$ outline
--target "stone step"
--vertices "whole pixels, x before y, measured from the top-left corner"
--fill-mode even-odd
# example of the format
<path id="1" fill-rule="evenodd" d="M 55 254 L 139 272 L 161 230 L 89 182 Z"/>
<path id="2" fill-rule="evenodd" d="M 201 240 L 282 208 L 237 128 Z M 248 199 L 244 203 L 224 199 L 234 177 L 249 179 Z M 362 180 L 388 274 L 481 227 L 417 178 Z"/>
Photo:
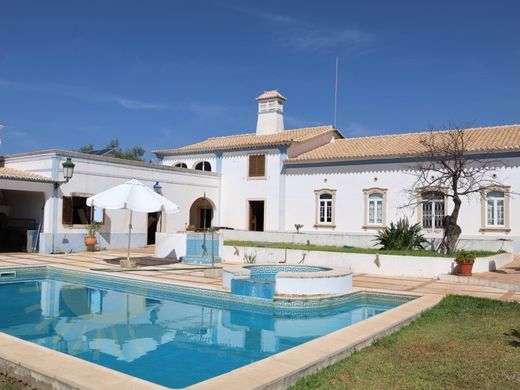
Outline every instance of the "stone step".
<path id="1" fill-rule="evenodd" d="M 515 291 L 520 292 L 520 274 L 518 280 L 513 282 L 480 277 L 476 275 L 470 276 L 446 275 L 441 275 L 438 279 L 445 281 L 449 281 L 464 284 L 479 286 L 489 287 L 501 289 L 509 291 Z"/>

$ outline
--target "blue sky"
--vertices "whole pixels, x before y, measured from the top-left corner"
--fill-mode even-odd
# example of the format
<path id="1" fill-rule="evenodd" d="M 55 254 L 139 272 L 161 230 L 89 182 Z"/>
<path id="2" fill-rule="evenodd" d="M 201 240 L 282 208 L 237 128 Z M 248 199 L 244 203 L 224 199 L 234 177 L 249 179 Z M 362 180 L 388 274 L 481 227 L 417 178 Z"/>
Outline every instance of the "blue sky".
<path id="1" fill-rule="evenodd" d="M 266 1 L 78 0 L 51 1 L 0 0 L 0 123 L 6 126 L 0 133 L 0 154 L 51 148 L 75 149 L 89 142 L 101 147 L 111 138 L 119 138 L 124 146 L 142 145 L 147 150 L 185 145 L 212 136 L 254 132 L 256 124 L 256 97 L 262 90 L 279 89 L 287 98 L 285 116 L 286 129 L 332 122 L 335 56 L 340 57 L 338 128 L 347 136 L 405 132 L 442 127 L 448 123 L 482 125 L 520 123 L 520 2 L 514 0 L 486 1 Z"/>

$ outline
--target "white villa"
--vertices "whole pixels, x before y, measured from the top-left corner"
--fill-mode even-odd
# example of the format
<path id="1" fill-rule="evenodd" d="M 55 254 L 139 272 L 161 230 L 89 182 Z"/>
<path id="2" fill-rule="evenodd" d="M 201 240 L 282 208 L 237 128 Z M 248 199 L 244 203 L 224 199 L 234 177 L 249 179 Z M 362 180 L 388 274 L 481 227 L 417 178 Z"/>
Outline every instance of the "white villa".
<path id="1" fill-rule="evenodd" d="M 129 161 L 83 153 L 53 150 L 4 156 L 0 166 L 0 248 L 20 250 L 30 247 L 25 240 L 28 230 L 40 232 L 39 251 L 48 253 L 84 250 L 83 240 L 87 224 L 94 220 L 103 224 L 98 234 L 101 248 L 125 247 L 129 215 L 124 211 L 92 210 L 84 204 L 87 197 L 133 178 L 151 186 L 159 182 L 164 195 L 180 206 L 180 213 L 173 215 L 144 214 L 134 219 L 133 247 L 155 243 L 155 232 L 172 233 L 194 226 L 198 228 L 213 226 L 235 229 L 224 232 L 232 238 L 269 240 L 277 232 L 295 232 L 295 223 L 304 226 L 300 229 L 319 241 L 319 237 L 340 237 L 343 245 L 370 246 L 377 230 L 404 216 L 421 223 L 428 237 L 440 237 L 442 218 L 452 207 L 441 189 L 417 194 L 419 201 L 417 206 L 402 207 L 409 202 L 407 191 L 413 184 L 412 166 L 419 156 L 420 142 L 425 133 L 414 133 L 352 138 L 330 125 L 297 129 L 285 129 L 283 119 L 285 98 L 277 91 L 266 91 L 258 97 L 258 121 L 255 133 L 210 138 L 201 142 L 175 149 L 154 150 L 162 164 Z M 459 220 L 466 246 L 500 249 L 507 240 L 515 252 L 520 252 L 520 217 L 520 199 L 514 194 L 520 191 L 520 125 L 466 129 L 471 156 L 502 161 L 493 174 L 503 186 L 483 189 L 478 197 L 464 199 Z M 62 164 L 68 157 L 77 165 L 71 181 L 63 182 Z"/>

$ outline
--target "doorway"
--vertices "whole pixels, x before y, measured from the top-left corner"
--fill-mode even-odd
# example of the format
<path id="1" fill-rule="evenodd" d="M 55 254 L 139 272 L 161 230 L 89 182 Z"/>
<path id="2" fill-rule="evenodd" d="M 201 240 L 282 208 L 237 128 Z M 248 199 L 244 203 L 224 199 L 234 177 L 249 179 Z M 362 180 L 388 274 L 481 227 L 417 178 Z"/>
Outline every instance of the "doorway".
<path id="1" fill-rule="evenodd" d="M 148 213 L 147 220 L 147 245 L 154 245 L 156 242 L 156 236 L 157 228 L 160 216 L 160 212 L 154 212 L 152 213 Z"/>
<path id="2" fill-rule="evenodd" d="M 44 192 L 38 192 L 4 189 L 0 189 L 0 252 L 14 252 L 23 251 L 31 252 L 38 248 L 38 234 L 42 232 L 45 200 Z"/>
<path id="3" fill-rule="evenodd" d="M 249 231 L 264 231 L 264 201 L 249 201 Z"/>
<path id="4" fill-rule="evenodd" d="M 215 215 L 215 206 L 211 199 L 207 197 L 201 197 L 194 201 L 190 209 L 189 225 L 191 225 L 194 229 L 199 230 L 203 230 L 209 228 L 213 225 L 213 219 Z"/>
<path id="5" fill-rule="evenodd" d="M 206 229 L 211 227 L 211 223 L 213 216 L 213 210 L 210 208 L 202 208 L 200 209 L 199 210 L 199 224 L 200 228 L 205 229 Z"/>

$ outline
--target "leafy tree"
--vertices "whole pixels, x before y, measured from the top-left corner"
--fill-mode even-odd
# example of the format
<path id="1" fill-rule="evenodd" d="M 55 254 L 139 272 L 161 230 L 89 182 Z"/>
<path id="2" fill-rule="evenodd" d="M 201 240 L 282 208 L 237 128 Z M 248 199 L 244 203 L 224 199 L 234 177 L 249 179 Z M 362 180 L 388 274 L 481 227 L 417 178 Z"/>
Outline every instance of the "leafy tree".
<path id="1" fill-rule="evenodd" d="M 112 157 L 123 159 L 131 160 L 144 161 L 144 157 L 145 151 L 142 147 L 138 146 L 133 147 L 124 149 L 121 148 L 118 139 L 112 139 L 106 144 L 105 148 L 112 149 L 108 155 Z M 79 148 L 80 152 L 88 153 L 94 151 L 94 146 L 91 144 L 85 145 Z"/>
<path id="2" fill-rule="evenodd" d="M 88 145 L 81 146 L 78 150 L 79 152 L 88 153 L 92 152 L 94 149 L 93 145 L 92 144 L 88 144 Z"/>

